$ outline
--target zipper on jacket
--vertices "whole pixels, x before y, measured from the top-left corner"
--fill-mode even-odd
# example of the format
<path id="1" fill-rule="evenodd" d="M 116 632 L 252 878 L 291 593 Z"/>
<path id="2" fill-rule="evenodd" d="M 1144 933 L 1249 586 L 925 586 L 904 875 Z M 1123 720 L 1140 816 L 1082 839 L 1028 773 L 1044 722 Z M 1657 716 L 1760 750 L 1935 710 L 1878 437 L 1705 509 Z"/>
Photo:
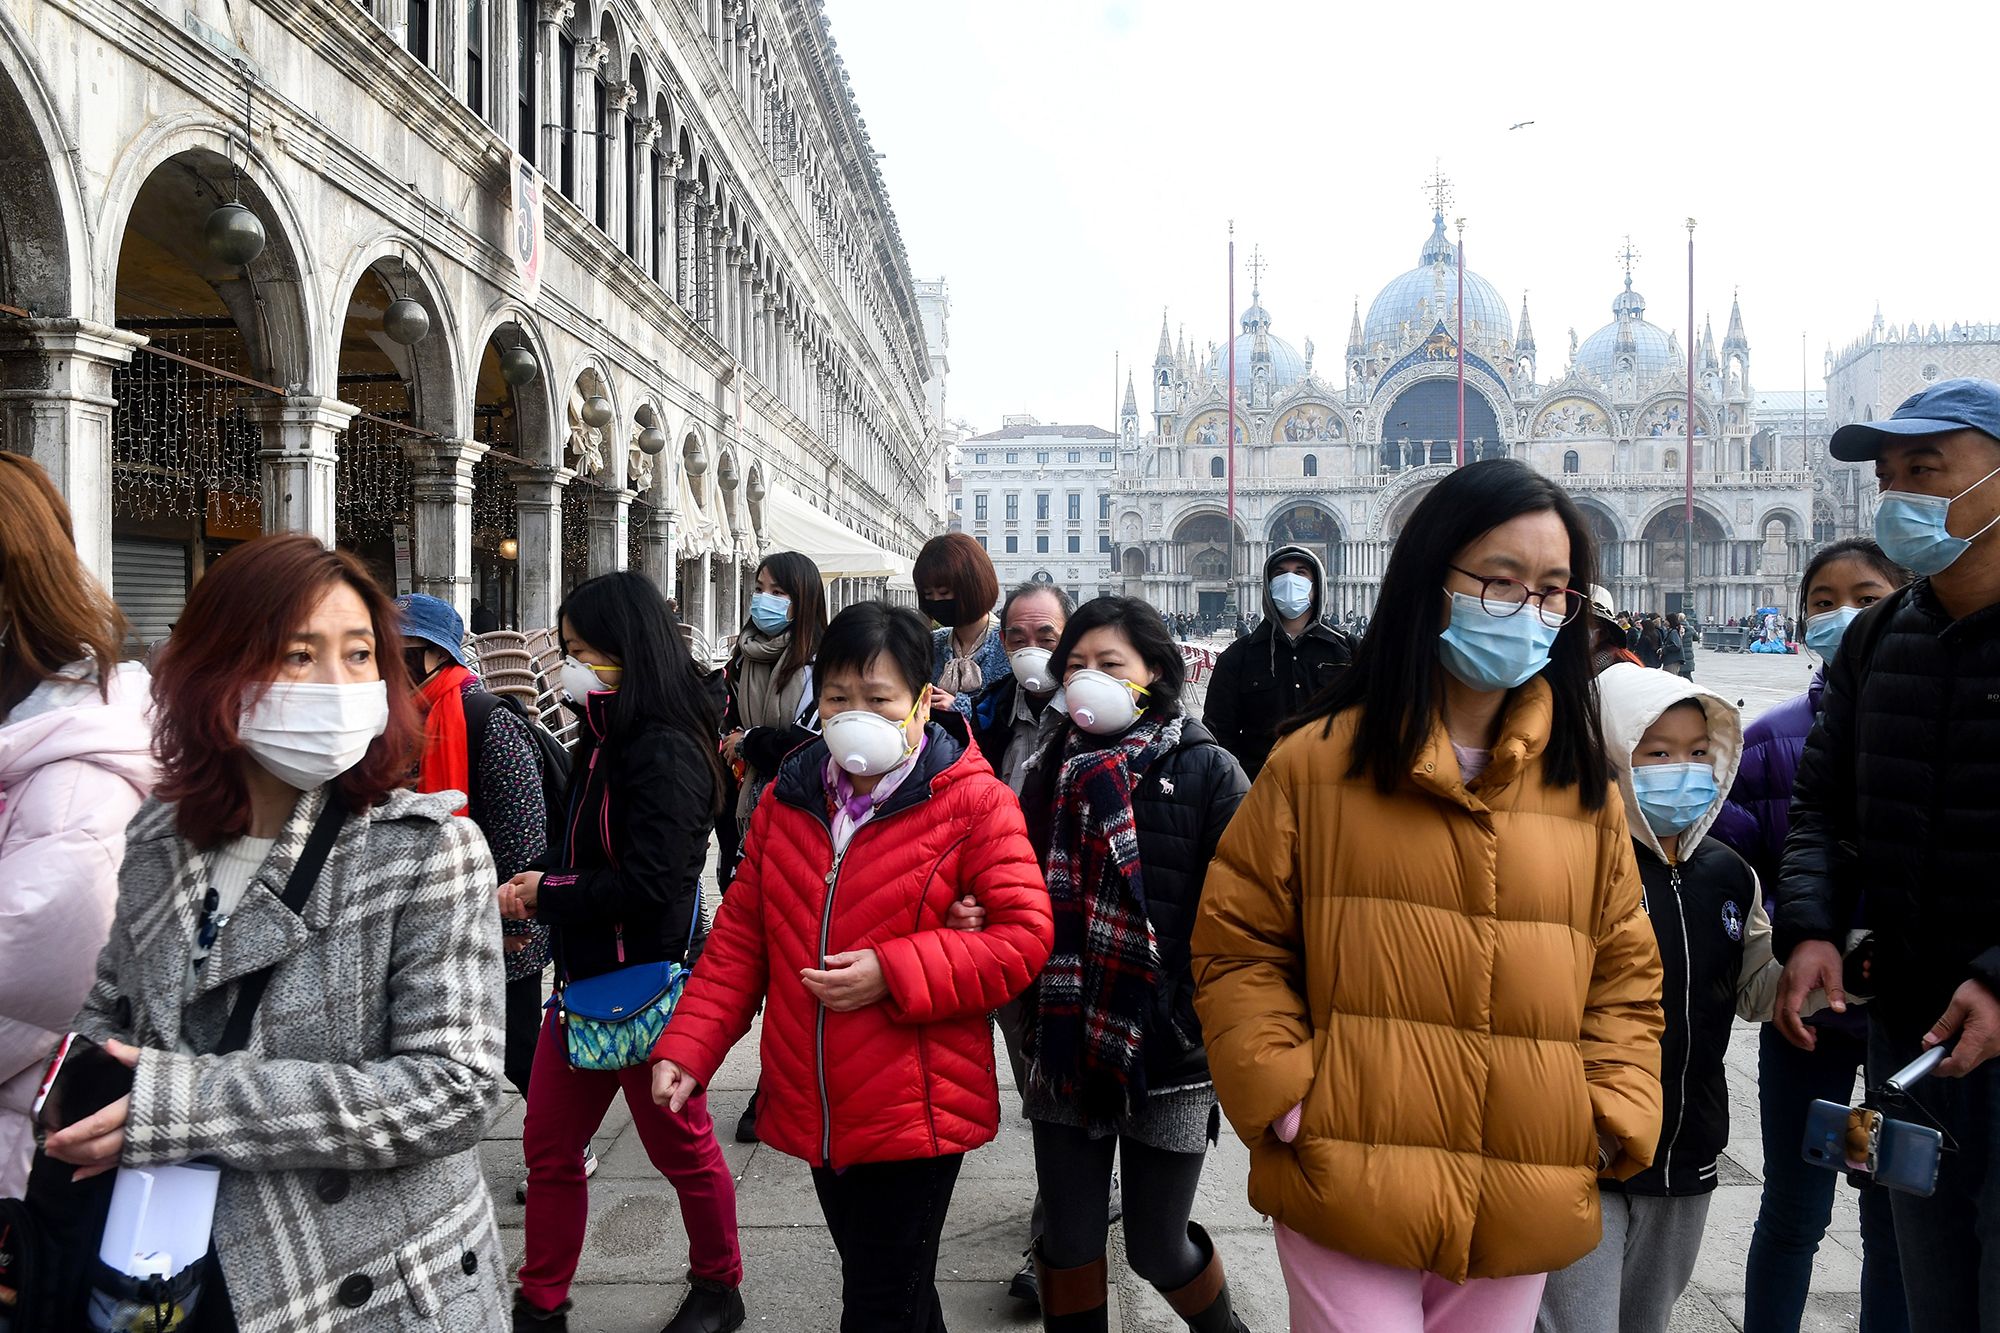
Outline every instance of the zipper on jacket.
<path id="1" fill-rule="evenodd" d="M 1673 1153 L 1685 1121 L 1687 1083 L 1690 1068 L 1693 1033 L 1691 1019 L 1691 999 L 1693 987 L 1690 952 L 1679 863 L 1670 864 L 1670 887 L 1674 897 L 1683 955 L 1684 984 L 1683 989 L 1683 1018 L 1684 1040 L 1676 1123 L 1662 1163 L 1664 1185 L 1671 1194 Z"/>

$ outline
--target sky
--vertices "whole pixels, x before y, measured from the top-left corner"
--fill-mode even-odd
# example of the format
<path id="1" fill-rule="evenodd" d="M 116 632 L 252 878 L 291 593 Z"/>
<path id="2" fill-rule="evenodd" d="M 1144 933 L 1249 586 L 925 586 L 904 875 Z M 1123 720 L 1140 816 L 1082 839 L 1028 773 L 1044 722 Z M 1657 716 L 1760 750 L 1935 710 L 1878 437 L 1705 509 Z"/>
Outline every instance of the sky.
<path id="1" fill-rule="evenodd" d="M 1464 217 L 1466 267 L 1493 282 L 1516 314 L 1526 291 L 1545 382 L 1562 374 L 1571 327 L 1581 339 L 1610 320 L 1626 236 L 1640 255 L 1633 276 L 1654 324 L 1686 327 L 1688 217 L 1696 218 L 1695 309 L 1721 333 L 1739 287 L 1757 389 L 1819 388 L 1828 344 L 1840 349 L 1865 332 L 1878 305 L 1891 324 L 2000 321 L 2000 273 L 1990 236 L 2000 184 L 1990 156 L 1993 52 L 2000 49 L 2000 4 L 1962 0 L 1921 7 L 1695 0 L 1669 7 L 1567 3 L 1378 5 L 1266 0 L 826 0 L 826 11 L 889 188 L 914 277 L 950 283 L 948 416 L 984 432 L 1009 413 L 1114 428 L 1123 370 L 1137 365 L 1141 410 L 1163 310 L 1194 346 L 1225 338 L 1228 224 L 1238 239 L 1238 312 L 1249 304 L 1247 260 L 1254 244 L 1268 263 L 1262 294 L 1278 337 L 1317 344 L 1316 370 L 1338 385 L 1351 312 L 1416 261 L 1431 224 L 1427 181 L 1440 166 L 1455 196 L 1446 217 Z"/>

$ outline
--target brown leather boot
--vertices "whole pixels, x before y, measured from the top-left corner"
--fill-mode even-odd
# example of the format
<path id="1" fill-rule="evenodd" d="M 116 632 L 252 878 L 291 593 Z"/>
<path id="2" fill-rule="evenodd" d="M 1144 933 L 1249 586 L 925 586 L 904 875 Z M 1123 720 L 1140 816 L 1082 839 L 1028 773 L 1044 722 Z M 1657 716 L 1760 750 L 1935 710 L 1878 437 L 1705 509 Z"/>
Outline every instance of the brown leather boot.
<path id="1" fill-rule="evenodd" d="M 1068 1268 L 1051 1268 L 1043 1258 L 1039 1238 L 1032 1249 L 1039 1284 L 1043 1330 L 1047 1333 L 1108 1333 L 1108 1303 L 1106 1262 L 1103 1255 L 1083 1266 Z"/>
<path id="2" fill-rule="evenodd" d="M 1191 1282 L 1174 1290 L 1161 1292 L 1171 1307 L 1184 1321 L 1191 1333 L 1248 1333 L 1247 1327 L 1234 1313 L 1221 1259 L 1209 1236 L 1200 1225 L 1190 1222 L 1188 1232 L 1190 1240 L 1209 1257 L 1201 1272 Z"/>

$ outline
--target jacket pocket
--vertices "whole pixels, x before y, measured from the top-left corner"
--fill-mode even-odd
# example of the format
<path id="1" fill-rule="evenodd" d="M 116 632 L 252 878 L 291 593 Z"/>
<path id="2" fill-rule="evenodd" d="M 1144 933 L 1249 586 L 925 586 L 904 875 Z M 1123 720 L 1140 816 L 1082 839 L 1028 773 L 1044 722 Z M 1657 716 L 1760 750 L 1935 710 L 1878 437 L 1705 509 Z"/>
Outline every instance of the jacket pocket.
<path id="1" fill-rule="evenodd" d="M 437 1288 L 437 1278 L 424 1263 L 421 1243 L 412 1242 L 398 1248 L 395 1253 L 396 1265 L 411 1308 L 421 1317 L 430 1318 L 436 1314 L 442 1294 Z"/>

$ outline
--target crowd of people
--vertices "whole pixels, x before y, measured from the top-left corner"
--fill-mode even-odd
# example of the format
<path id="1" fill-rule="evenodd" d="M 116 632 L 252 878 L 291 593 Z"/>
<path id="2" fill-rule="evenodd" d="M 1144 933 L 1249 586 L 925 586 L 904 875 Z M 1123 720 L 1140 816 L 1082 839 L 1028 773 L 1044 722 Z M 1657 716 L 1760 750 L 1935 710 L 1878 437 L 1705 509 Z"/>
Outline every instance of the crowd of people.
<path id="1" fill-rule="evenodd" d="M 629 572 L 584 581 L 561 604 L 559 688 L 578 725 L 566 750 L 531 712 L 484 689 L 456 609 L 425 595 L 391 600 L 357 560 L 301 534 L 259 537 L 212 562 L 149 671 L 121 660 L 121 615 L 78 562 L 64 500 L 32 461 L 0 453 L 0 1188 L 82 1292 L 116 1169 L 201 1161 L 221 1171 L 209 1253 L 175 1270 L 176 1329 L 565 1330 L 587 1221 L 592 1135 L 622 1093 L 644 1152 L 675 1192 L 687 1236 L 687 1293 L 663 1333 L 728 1333 L 751 1318 L 734 1188 L 705 1099 L 711 1080 L 760 1015 L 757 1092 L 735 1131 L 805 1163 L 839 1262 L 843 1333 L 939 1333 L 938 1248 L 965 1159 L 999 1132 L 996 1019 L 1037 1172 L 1013 1294 L 1054 1333 L 1108 1329 L 1110 1227 L 1122 1225 L 1125 1261 L 1195 1333 L 1247 1329 L 1198 1190 L 1225 1120 L 1249 1147 L 1248 1200 L 1270 1218 L 1295 1330 L 1663 1331 L 1699 1255 L 1731 1118 L 1723 1057 L 1736 1019 L 1756 1019 L 1765 1183 L 1746 1266 L 1749 1328 L 1798 1329 L 1839 1177 L 1801 1159 L 1808 1105 L 1871 1094 L 1940 1130 L 1949 1147 L 1930 1195 L 1861 1184 L 1865 1330 L 2000 1328 L 1999 1168 L 2000 904 L 1990 876 L 2000 788 L 2000 385 L 1953 379 L 1832 440 L 1834 456 L 1877 468 L 1877 537 L 1823 548 L 1802 574 L 1797 623 L 1820 667 L 1807 691 L 1745 728 L 1736 705 L 1692 681 L 1699 625 L 1613 606 L 1583 516 L 1557 483 L 1512 460 L 1474 462 L 1437 482 L 1403 526 L 1369 623 L 1328 614 L 1326 575 L 1309 549 L 1280 546 L 1264 565 L 1262 611 L 1218 657 L 1199 719 L 1186 707 L 1182 639 L 1205 626 L 1120 596 L 1078 604 L 1048 583 L 1003 590 L 976 540 L 941 535 L 915 563 L 920 611 L 865 601 L 829 617 L 819 569 L 796 551 L 768 556 L 725 667 L 697 664 L 657 586 Z M 510 1275 L 477 1154 L 507 1081 L 524 1096 L 524 1254 Z M 127 1089 L 98 1111 L 37 1129 L 29 1110 L 49 1054 L 68 1031 L 97 1044 Z M 1942 1045 L 1940 1076 L 1885 1095 L 1887 1074 Z"/>

